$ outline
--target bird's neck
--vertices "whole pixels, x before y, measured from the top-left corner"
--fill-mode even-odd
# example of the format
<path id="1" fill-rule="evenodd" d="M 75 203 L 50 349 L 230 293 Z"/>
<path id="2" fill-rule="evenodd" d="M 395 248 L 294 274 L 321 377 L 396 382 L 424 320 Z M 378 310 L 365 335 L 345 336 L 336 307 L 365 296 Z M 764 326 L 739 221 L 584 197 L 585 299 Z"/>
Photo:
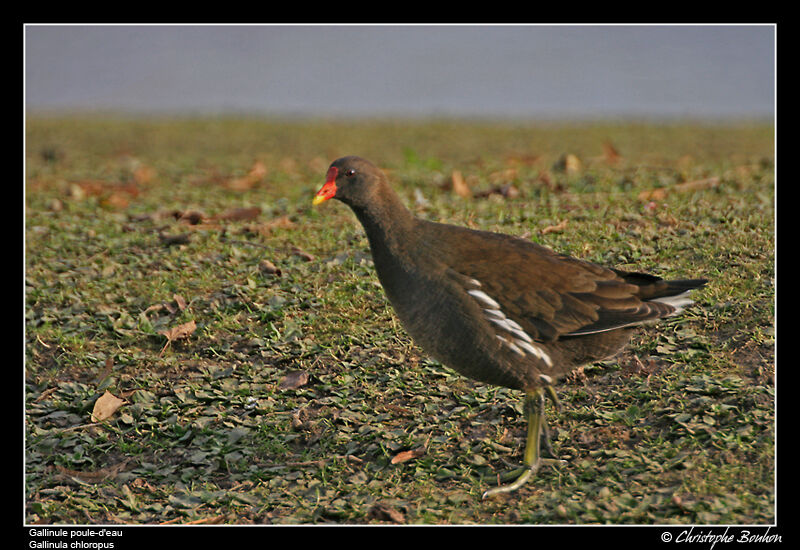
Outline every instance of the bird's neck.
<path id="1" fill-rule="evenodd" d="M 366 207 L 351 206 L 366 232 L 376 270 L 384 288 L 391 299 L 399 288 L 407 286 L 409 277 L 413 274 L 420 259 L 416 246 L 416 233 L 413 228 L 420 222 L 405 206 L 397 194 L 387 185 L 373 200 L 368 201 Z"/>
<path id="2" fill-rule="evenodd" d="M 387 185 L 376 198 L 374 197 L 365 206 L 355 205 L 351 207 L 364 228 L 368 238 L 373 254 L 391 250 L 396 253 L 406 248 L 412 237 L 412 230 L 417 221 L 415 217 L 405 206 L 398 195 Z"/>

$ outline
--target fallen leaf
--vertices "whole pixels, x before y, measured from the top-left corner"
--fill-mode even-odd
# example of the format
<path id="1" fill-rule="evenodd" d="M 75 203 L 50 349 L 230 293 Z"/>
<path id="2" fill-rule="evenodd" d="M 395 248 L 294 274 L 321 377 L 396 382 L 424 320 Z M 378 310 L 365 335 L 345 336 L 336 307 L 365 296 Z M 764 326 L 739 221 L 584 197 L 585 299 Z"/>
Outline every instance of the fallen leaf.
<path id="1" fill-rule="evenodd" d="M 541 232 L 542 236 L 552 232 L 560 232 L 567 228 L 568 223 L 568 219 L 564 219 L 564 220 L 555 225 L 548 226 L 542 229 Z"/>
<path id="2" fill-rule="evenodd" d="M 194 320 L 188 322 L 171 328 L 158 331 L 158 333 L 164 335 L 169 341 L 173 341 L 186 338 L 192 334 L 196 329 L 196 324 Z"/>
<path id="3" fill-rule="evenodd" d="M 147 307 L 144 311 L 143 313 L 145 316 L 149 313 L 156 311 L 160 311 L 160 310 L 165 308 L 164 304 L 160 303 L 159 303 Z"/>
<path id="4" fill-rule="evenodd" d="M 256 161 L 246 176 L 229 180 L 224 183 L 224 186 L 229 189 L 239 191 L 244 191 L 248 190 L 261 181 L 267 175 L 267 169 L 263 162 L 259 161 Z"/>
<path id="5" fill-rule="evenodd" d="M 52 387 L 42 392 L 34 401 L 36 403 L 45 400 L 51 396 L 49 395 L 51 395 L 58 390 L 58 387 Z"/>
<path id="6" fill-rule="evenodd" d="M 306 252 L 298 247 L 294 246 L 291 248 L 293 254 L 298 256 L 306 261 L 312 261 L 316 258 L 311 254 Z"/>
<path id="7" fill-rule="evenodd" d="M 244 177 L 240 178 L 236 178 L 228 180 L 223 185 L 228 189 L 236 191 L 244 191 L 248 190 L 253 187 L 256 182 L 252 179 L 248 177 Z"/>
<path id="8" fill-rule="evenodd" d="M 215 219 L 222 220 L 232 221 L 251 220 L 257 218 L 262 212 L 261 207 L 255 206 L 253 207 L 246 207 L 236 208 L 226 211 L 226 212 L 215 217 Z"/>
<path id="9" fill-rule="evenodd" d="M 285 216 L 280 216 L 264 224 L 265 227 L 269 229 L 274 228 L 292 228 L 296 225 L 288 216 L 284 215 Z"/>
<path id="10" fill-rule="evenodd" d="M 679 192 L 684 192 L 704 189 L 717 187 L 720 182 L 720 178 L 716 177 L 710 177 L 703 179 L 686 182 L 675 185 L 673 189 Z"/>
<path id="11" fill-rule="evenodd" d="M 168 246 L 172 246 L 182 244 L 188 244 L 190 241 L 191 234 L 187 234 L 189 233 L 174 235 L 170 235 L 159 233 L 159 239 L 163 245 Z"/>
<path id="12" fill-rule="evenodd" d="M 106 390 L 105 392 L 95 403 L 91 417 L 91 422 L 100 422 L 112 416 L 126 401 L 117 397 Z"/>
<path id="13" fill-rule="evenodd" d="M 394 523 L 405 523 L 405 517 L 401 512 L 385 503 L 377 503 L 369 509 L 367 514 L 368 518 L 375 519 L 381 521 L 390 521 Z"/>
<path id="14" fill-rule="evenodd" d="M 676 192 L 683 193 L 717 187 L 721 181 L 717 176 L 708 178 L 681 183 L 670 187 L 662 187 L 650 190 L 643 191 L 637 196 L 641 200 L 662 200 L 671 192 Z"/>
<path id="15" fill-rule="evenodd" d="M 69 469 L 57 464 L 55 466 L 60 473 L 67 476 L 73 477 L 81 481 L 88 483 L 99 483 L 110 477 L 116 477 L 119 472 L 129 463 L 129 459 L 125 459 L 120 462 L 94 471 L 81 471 Z"/>
<path id="16" fill-rule="evenodd" d="M 129 197 L 123 193 L 117 192 L 112 192 L 111 194 L 104 198 L 101 202 L 102 205 L 108 207 L 119 210 L 124 210 L 129 206 L 130 202 Z"/>
<path id="17" fill-rule="evenodd" d="M 181 311 L 185 309 L 187 304 L 184 298 L 178 294 L 174 294 L 173 296 L 173 300 L 175 301 L 177 306 Z"/>
<path id="18" fill-rule="evenodd" d="M 419 447 L 414 449 L 400 452 L 391 459 L 391 463 L 394 464 L 402 463 L 419 457 L 425 454 L 425 447 Z"/>
<path id="19" fill-rule="evenodd" d="M 178 221 L 182 223 L 187 223 L 190 225 L 196 225 L 200 223 L 205 219 L 205 215 L 203 213 L 196 211 L 186 211 L 179 213 Z"/>
<path id="20" fill-rule="evenodd" d="M 225 515 L 223 514 L 221 515 L 208 517 L 195 520 L 185 523 L 185 525 L 190 525 L 211 524 L 217 524 L 221 523 L 225 519 Z"/>
<path id="21" fill-rule="evenodd" d="M 458 195 L 465 198 L 469 198 L 472 197 L 472 192 L 469 187 L 466 183 L 460 171 L 452 171 L 451 181 L 452 179 L 452 190 Z"/>
<path id="22" fill-rule="evenodd" d="M 281 270 L 277 267 L 271 262 L 268 260 L 264 259 L 259 262 L 258 267 L 261 272 L 267 274 L 276 274 L 277 276 L 281 276 Z"/>
<path id="23" fill-rule="evenodd" d="M 617 163 L 621 158 L 621 156 L 617 150 L 609 140 L 603 143 L 604 158 L 607 163 L 612 164 Z"/>
<path id="24" fill-rule="evenodd" d="M 520 154 L 511 154 L 506 157 L 506 163 L 513 165 L 522 165 L 531 166 L 539 159 L 539 155 L 528 153 L 524 153 Z"/>
<path id="25" fill-rule="evenodd" d="M 133 172 L 133 177 L 134 181 L 138 184 L 147 184 L 152 181 L 156 174 L 155 170 L 149 166 L 143 165 L 138 165 Z"/>
<path id="26" fill-rule="evenodd" d="M 291 371 L 282 378 L 279 383 L 280 389 L 295 389 L 305 385 L 308 383 L 309 377 L 308 373 L 304 371 Z"/>
<path id="27" fill-rule="evenodd" d="M 493 172 L 488 175 L 489 181 L 494 184 L 502 184 L 516 179 L 518 174 L 517 169 L 513 168 L 510 168 L 502 170 Z"/>
<path id="28" fill-rule="evenodd" d="M 505 198 L 517 198 L 520 194 L 519 190 L 511 183 L 505 183 L 507 184 L 493 186 L 487 190 L 479 192 L 474 195 L 477 198 L 484 198 L 493 195 L 500 195 Z"/>
<path id="29" fill-rule="evenodd" d="M 579 172 L 582 166 L 580 161 L 576 155 L 572 154 L 563 154 L 556 162 L 553 167 L 554 170 L 572 174 Z"/>
<path id="30" fill-rule="evenodd" d="M 168 329 L 159 330 L 158 333 L 166 337 L 167 341 L 160 353 L 162 353 L 176 340 L 188 338 L 196 329 L 196 324 L 194 320 Z"/>

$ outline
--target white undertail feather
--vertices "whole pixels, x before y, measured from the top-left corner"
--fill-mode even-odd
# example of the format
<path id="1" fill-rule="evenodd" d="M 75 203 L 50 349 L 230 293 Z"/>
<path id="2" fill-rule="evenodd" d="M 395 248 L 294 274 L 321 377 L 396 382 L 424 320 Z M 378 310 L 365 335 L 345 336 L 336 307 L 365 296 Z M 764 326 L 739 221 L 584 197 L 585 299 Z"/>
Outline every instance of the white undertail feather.
<path id="1" fill-rule="evenodd" d="M 673 317 L 683 312 L 685 308 L 693 304 L 695 302 L 688 297 L 693 289 L 689 289 L 677 295 L 651 299 L 648 301 L 662 303 L 671 306 L 676 309 L 665 317 Z M 595 334 L 648 323 L 654 322 L 658 319 L 652 319 L 648 321 L 635 321 L 630 323 L 602 328 L 595 330 L 579 330 L 567 335 L 584 335 Z"/>
<path id="2" fill-rule="evenodd" d="M 673 296 L 652 299 L 651 301 L 667 304 L 675 308 L 675 311 L 670 316 L 679 314 L 687 307 L 694 303 L 689 296 L 691 289 L 684 292 Z"/>

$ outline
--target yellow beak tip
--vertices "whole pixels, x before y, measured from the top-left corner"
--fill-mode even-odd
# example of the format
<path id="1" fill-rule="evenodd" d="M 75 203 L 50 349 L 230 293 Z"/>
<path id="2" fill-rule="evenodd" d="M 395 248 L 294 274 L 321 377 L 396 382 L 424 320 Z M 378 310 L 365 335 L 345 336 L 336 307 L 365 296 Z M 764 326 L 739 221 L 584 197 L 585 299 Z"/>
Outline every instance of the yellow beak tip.
<path id="1" fill-rule="evenodd" d="M 320 196 L 315 196 L 312 201 L 312 206 L 316 206 L 327 200 L 326 197 Z"/>

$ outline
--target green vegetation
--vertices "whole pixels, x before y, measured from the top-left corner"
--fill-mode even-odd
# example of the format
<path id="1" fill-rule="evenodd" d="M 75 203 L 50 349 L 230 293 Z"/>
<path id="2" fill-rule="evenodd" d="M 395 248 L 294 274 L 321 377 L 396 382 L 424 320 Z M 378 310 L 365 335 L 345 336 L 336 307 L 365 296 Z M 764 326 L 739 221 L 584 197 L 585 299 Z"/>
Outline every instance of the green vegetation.
<path id="1" fill-rule="evenodd" d="M 364 122 L 31 117 L 26 133 L 25 280 L 26 520 L 31 523 L 711 523 L 768 523 L 774 521 L 774 130 L 770 125 L 532 124 Z M 481 502 L 480 495 L 498 475 L 520 463 L 524 430 L 519 393 L 472 382 L 424 356 L 399 326 L 374 275 L 365 237 L 350 210 L 334 200 L 312 210 L 311 197 L 321 185 L 330 160 L 356 153 L 384 167 L 409 205 L 430 219 L 518 235 L 591 261 L 673 277 L 708 277 L 711 284 L 695 294 L 697 305 L 681 317 L 643 328 L 617 358 L 576 371 L 558 387 L 564 411 L 547 410 L 555 453 L 569 464 L 545 469 L 519 492 Z M 466 199 L 451 189 L 455 171 L 476 196 Z M 102 416 L 106 392 L 125 401 Z"/>

